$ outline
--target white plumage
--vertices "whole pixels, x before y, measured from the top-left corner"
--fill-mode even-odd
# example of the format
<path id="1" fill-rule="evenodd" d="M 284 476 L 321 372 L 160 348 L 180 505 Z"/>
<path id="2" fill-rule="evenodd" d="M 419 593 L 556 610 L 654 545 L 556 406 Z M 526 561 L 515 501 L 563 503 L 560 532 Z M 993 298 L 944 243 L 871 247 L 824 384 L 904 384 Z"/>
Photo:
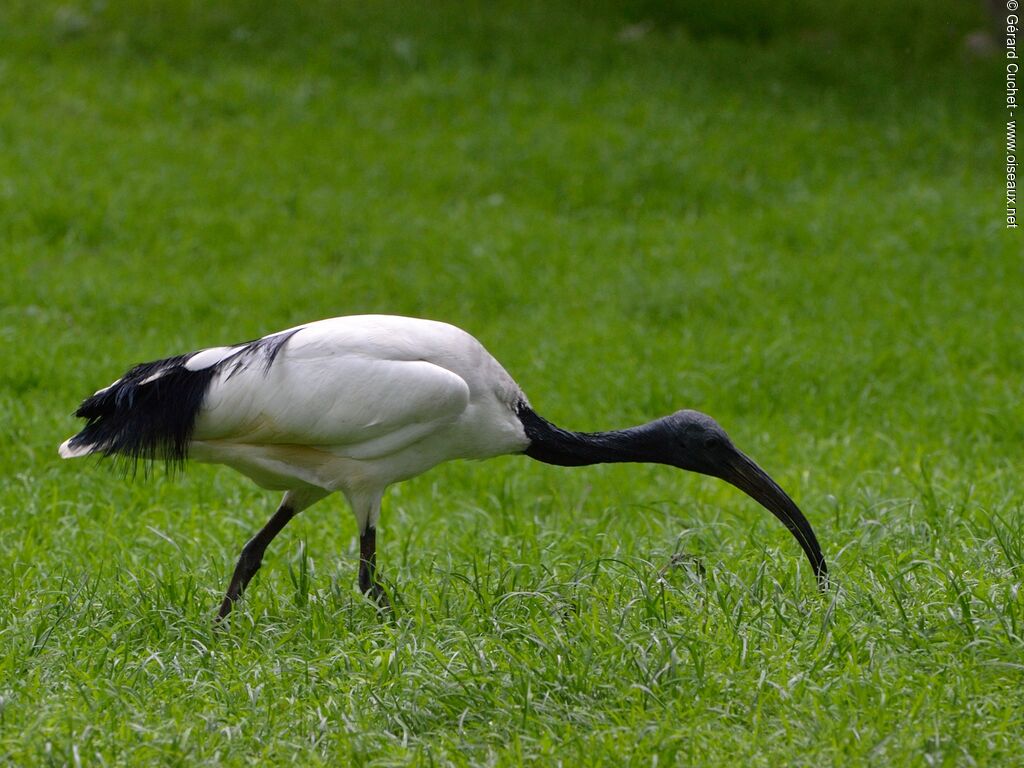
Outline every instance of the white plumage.
<path id="1" fill-rule="evenodd" d="M 195 420 L 188 458 L 231 466 L 267 489 L 301 491 L 303 497 L 315 499 L 339 490 L 348 497 L 360 525 L 376 522 L 381 494 L 388 485 L 415 476 L 440 463 L 457 458 L 485 458 L 524 450 L 529 443 L 513 408 L 525 396 L 504 369 L 473 336 L 447 323 L 396 316 L 366 315 L 325 319 L 265 337 L 290 336 L 268 367 L 257 354 L 230 365 L 230 358 L 246 346 L 208 348 L 192 354 L 183 365 L 193 373 L 228 362 L 216 371 Z M 152 383 L 176 369 L 174 365 L 146 376 L 139 386 Z M 82 449 L 69 448 L 70 439 L 59 447 L 62 457 L 81 455 Z"/>

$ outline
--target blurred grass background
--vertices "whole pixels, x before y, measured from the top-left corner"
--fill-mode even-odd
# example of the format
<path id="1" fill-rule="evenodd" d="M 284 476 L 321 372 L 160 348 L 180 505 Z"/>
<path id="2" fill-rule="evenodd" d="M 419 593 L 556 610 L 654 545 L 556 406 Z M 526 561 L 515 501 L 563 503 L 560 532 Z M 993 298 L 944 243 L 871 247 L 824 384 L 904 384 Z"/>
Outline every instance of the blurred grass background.
<path id="1" fill-rule="evenodd" d="M 967 34 L 992 26 L 979 3 L 495 3 L 11 2 L 0 6 L 0 330 L 6 349 L 0 369 L 0 634 L 0 754 L 12 763 L 243 763 L 258 758 L 314 763 L 653 763 L 1020 764 L 1021 722 L 1021 376 L 1023 361 L 1021 241 L 1003 230 L 1001 63 L 964 47 Z M 773 519 L 719 483 L 653 467 L 606 467 L 570 472 L 513 459 L 442 467 L 391 492 L 382 522 L 381 567 L 405 597 L 398 626 L 379 625 L 355 592 L 355 528 L 339 499 L 312 508 L 274 546 L 230 637 L 214 637 L 208 619 L 239 548 L 277 501 L 227 471 L 200 466 L 173 483 L 161 474 L 129 484 L 91 463 L 59 463 L 54 447 L 77 427 L 69 415 L 79 400 L 136 362 L 253 337 L 311 319 L 362 311 L 417 315 L 455 322 L 483 340 L 549 418 L 580 430 L 627 425 L 686 406 L 710 412 L 791 492 L 814 523 L 843 590 L 832 603 L 819 599 L 794 544 Z M 676 550 L 702 556 L 709 581 L 656 575 Z"/>

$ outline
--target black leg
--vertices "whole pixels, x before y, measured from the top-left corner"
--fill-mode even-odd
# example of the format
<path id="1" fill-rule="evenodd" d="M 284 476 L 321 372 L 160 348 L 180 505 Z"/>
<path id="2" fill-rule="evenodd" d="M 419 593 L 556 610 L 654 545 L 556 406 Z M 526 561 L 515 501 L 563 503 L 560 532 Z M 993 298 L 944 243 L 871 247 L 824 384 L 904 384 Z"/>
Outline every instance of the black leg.
<path id="1" fill-rule="evenodd" d="M 251 579 L 259 569 L 266 548 L 275 537 L 295 515 L 293 508 L 282 505 L 268 522 L 243 548 L 218 615 L 218 619 L 225 618 L 244 591 Z"/>
<path id="2" fill-rule="evenodd" d="M 391 608 L 387 594 L 376 578 L 376 532 L 375 527 L 369 525 L 360 537 L 360 557 L 358 581 L 361 591 L 377 604 L 384 612 L 390 612 Z"/>

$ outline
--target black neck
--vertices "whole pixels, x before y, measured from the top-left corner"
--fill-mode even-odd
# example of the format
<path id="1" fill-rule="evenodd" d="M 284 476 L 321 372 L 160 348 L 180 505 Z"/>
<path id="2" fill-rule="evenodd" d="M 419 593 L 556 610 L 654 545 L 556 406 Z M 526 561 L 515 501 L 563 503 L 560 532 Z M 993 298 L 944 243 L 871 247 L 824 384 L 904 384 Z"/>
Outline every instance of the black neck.
<path id="1" fill-rule="evenodd" d="M 550 464 L 562 466 L 581 466 L 601 463 L 628 462 L 659 463 L 665 460 L 666 452 L 659 438 L 661 434 L 652 423 L 622 430 L 588 433 L 570 431 L 559 428 L 538 415 L 526 403 L 519 403 L 516 412 L 531 443 L 523 453 L 534 459 Z"/>

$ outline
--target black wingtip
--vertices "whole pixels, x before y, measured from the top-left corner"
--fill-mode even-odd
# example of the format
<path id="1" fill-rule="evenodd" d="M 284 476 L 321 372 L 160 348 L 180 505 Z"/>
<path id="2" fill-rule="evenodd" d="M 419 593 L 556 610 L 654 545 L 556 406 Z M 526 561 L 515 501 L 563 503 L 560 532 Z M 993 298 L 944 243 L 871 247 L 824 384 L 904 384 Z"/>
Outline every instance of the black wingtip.
<path id="1" fill-rule="evenodd" d="M 89 452 L 124 459 L 126 469 L 134 470 L 140 460 L 148 463 L 162 459 L 173 470 L 181 467 L 187 458 L 188 446 L 198 413 L 210 382 L 217 371 L 214 367 L 193 372 L 184 366 L 189 356 L 179 356 L 135 366 L 118 381 L 83 401 L 75 413 L 77 417 L 87 419 L 87 425 L 67 443 L 71 449 L 87 448 Z"/>

